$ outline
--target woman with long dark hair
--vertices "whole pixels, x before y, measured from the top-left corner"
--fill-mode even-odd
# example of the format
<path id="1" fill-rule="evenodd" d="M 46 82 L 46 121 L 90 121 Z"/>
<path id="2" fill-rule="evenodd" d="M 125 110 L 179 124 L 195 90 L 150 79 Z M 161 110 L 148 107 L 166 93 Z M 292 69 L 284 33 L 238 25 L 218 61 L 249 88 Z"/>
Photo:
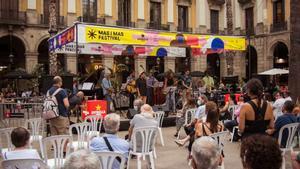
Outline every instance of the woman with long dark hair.
<path id="1" fill-rule="evenodd" d="M 247 83 L 246 88 L 247 94 L 250 98 L 251 100 L 243 105 L 240 111 L 240 115 L 239 130 L 242 135 L 242 137 L 244 137 L 255 134 L 266 134 L 266 130 L 269 129 L 274 129 L 274 118 L 273 114 L 272 107 L 268 102 L 263 99 L 263 86 L 260 80 L 256 79 L 252 79 Z"/>

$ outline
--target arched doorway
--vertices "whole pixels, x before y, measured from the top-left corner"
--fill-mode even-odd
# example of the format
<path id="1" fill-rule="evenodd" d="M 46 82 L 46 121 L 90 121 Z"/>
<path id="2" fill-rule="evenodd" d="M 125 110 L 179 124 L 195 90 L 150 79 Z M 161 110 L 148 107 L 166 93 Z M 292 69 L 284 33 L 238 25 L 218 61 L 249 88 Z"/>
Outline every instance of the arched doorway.
<path id="1" fill-rule="evenodd" d="M 25 70 L 25 46 L 22 40 L 15 36 L 11 35 L 6 35 L 8 36 L 1 37 L 0 40 L 0 66 L 5 67 L 12 70 L 18 68 L 24 68 Z"/>
<path id="2" fill-rule="evenodd" d="M 257 54 L 256 50 L 253 46 L 249 46 L 247 47 L 246 56 L 246 62 L 245 60 L 246 66 L 246 78 L 248 79 L 252 79 L 250 78 L 254 77 L 252 76 L 257 74 Z"/>
<path id="3" fill-rule="evenodd" d="M 283 42 L 279 42 L 275 44 L 273 55 L 273 66 L 274 68 L 278 68 L 287 69 L 289 66 L 289 53 L 288 48 Z"/>
<path id="4" fill-rule="evenodd" d="M 39 44 L 38 49 L 38 64 L 41 64 L 43 66 L 44 72 L 48 73 L 49 71 L 49 59 L 48 46 L 48 42 L 47 40 L 49 39 L 45 39 Z"/>
<path id="5" fill-rule="evenodd" d="M 211 54 L 208 54 L 207 57 L 207 70 L 210 75 L 219 82 L 220 80 L 220 59 L 219 54 L 215 53 Z"/>

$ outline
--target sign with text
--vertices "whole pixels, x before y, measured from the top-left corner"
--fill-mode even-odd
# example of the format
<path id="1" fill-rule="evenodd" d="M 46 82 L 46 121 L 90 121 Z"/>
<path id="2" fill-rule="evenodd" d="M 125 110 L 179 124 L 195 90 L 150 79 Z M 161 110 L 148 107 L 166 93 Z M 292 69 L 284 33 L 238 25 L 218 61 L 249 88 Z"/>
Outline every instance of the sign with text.
<path id="1" fill-rule="evenodd" d="M 87 117 L 85 116 L 94 115 L 100 115 L 104 118 L 106 116 L 107 112 L 107 102 L 104 100 L 88 100 L 86 103 L 87 107 L 86 111 L 83 111 L 82 114 L 82 118 L 83 120 Z"/>

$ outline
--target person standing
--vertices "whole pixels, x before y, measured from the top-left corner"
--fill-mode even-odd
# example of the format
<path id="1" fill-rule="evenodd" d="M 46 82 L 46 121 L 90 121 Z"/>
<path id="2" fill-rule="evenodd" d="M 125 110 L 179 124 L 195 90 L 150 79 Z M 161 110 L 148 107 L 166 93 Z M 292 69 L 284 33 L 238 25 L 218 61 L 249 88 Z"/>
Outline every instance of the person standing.
<path id="1" fill-rule="evenodd" d="M 145 104 L 147 100 L 147 85 L 145 72 L 142 72 L 136 82 L 137 91 L 138 95 L 138 99 L 139 97 Z"/>
<path id="2" fill-rule="evenodd" d="M 152 71 L 150 71 L 150 75 L 147 80 L 147 104 L 150 104 L 148 105 L 153 106 L 154 104 L 154 91 L 155 85 L 158 81 L 153 75 L 154 72 Z"/>
<path id="3" fill-rule="evenodd" d="M 211 90 L 214 86 L 214 79 L 210 76 L 209 75 L 207 71 L 205 71 L 205 76 L 203 78 L 204 84 L 206 85 L 204 85 L 208 92 L 209 94 L 211 91 Z"/>
<path id="4" fill-rule="evenodd" d="M 103 93 L 105 97 L 105 99 L 107 102 L 107 114 L 112 112 L 110 112 L 110 111 L 112 100 L 113 102 L 112 97 L 113 89 L 110 78 L 110 73 L 105 73 L 104 77 L 102 81 L 102 85 Z"/>
<path id="5" fill-rule="evenodd" d="M 276 119 L 283 114 L 282 112 L 282 108 L 286 100 L 283 98 L 283 94 L 280 92 L 276 92 L 274 96 L 276 100 L 273 104 L 273 114 L 275 118 Z"/>
<path id="6" fill-rule="evenodd" d="M 132 71 L 128 77 L 127 78 L 126 85 L 126 89 L 129 95 L 130 102 L 129 104 L 129 108 L 133 108 L 133 104 L 135 97 L 136 92 L 137 94 L 136 84 L 135 75 L 135 71 Z"/>
<path id="7" fill-rule="evenodd" d="M 55 95 L 57 102 L 58 106 L 59 116 L 55 118 L 49 120 L 50 122 L 50 129 L 51 135 L 61 135 L 68 134 L 69 120 L 68 118 L 69 114 L 68 115 L 69 102 L 67 92 L 63 89 L 61 88 L 63 84 L 62 78 L 59 76 L 55 76 L 53 79 L 53 85 L 48 91 L 49 95 L 54 95 L 52 94 L 56 93 Z"/>

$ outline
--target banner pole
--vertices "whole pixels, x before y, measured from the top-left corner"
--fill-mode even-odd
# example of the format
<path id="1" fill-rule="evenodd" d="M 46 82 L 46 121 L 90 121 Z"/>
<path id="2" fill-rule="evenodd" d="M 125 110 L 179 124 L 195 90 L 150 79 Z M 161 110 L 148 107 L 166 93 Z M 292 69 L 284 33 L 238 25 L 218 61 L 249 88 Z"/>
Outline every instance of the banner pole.
<path id="1" fill-rule="evenodd" d="M 75 47 L 76 55 L 75 53 L 76 61 L 76 73 L 78 74 L 79 73 L 78 70 L 79 70 L 78 65 L 79 65 L 78 62 L 79 58 L 78 60 L 78 22 L 75 23 L 76 37 L 76 49 Z"/>

